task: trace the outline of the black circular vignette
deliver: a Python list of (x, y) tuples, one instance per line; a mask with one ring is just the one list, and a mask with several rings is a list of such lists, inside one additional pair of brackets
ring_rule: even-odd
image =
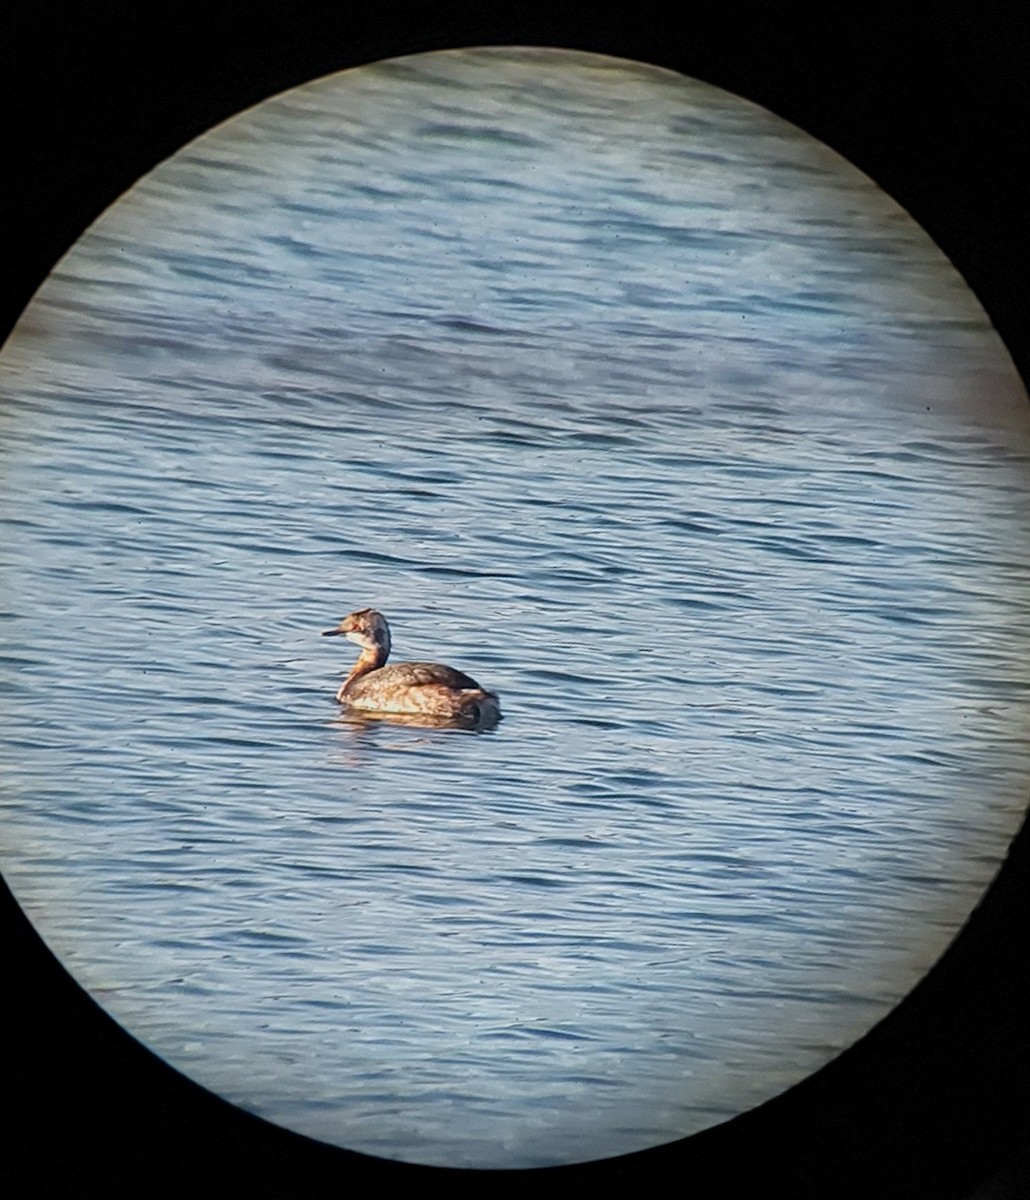
[[(478, 4), (352, 6), (340, 3), (238, 4), (215, 0), (195, 10), (116, 3), (72, 9), (16, 2), (5, 9), (0, 62), (7, 132), (0, 196), (5, 237), (2, 338), (55, 263), (97, 216), (149, 169), (211, 126), (277, 92), (347, 67), (401, 54), (481, 44), (545, 45), (607, 53), (672, 68), (746, 97), (795, 123), (848, 158), (904, 206), (945, 251), (981, 300), (1026, 380), (1028, 368), (1023, 162), (1027, 139), (1027, 15), (1023, 9), (925, 4), (803, 6), (733, 3), (512, 6), (516, 13)], [(788, 1093), (747, 1114), (678, 1143), (610, 1161), (531, 1172), (462, 1172), (385, 1162), (332, 1148), (270, 1126), (205, 1092), (142, 1048), (75, 984), (42, 943), (5, 887), (0, 894), (4, 959), (5, 1166), (9, 1195), (148, 1193), (154, 1185), (292, 1196), (343, 1188), (439, 1186), (478, 1195), (484, 1187), (642, 1189), (665, 1184), (706, 1197), (969, 1197), (998, 1200), (1023, 1194), (1030, 1134), (1030, 983), (1026, 969), (1030, 836), (1024, 826), (998, 878), (944, 958), (894, 1012), (851, 1049)]]

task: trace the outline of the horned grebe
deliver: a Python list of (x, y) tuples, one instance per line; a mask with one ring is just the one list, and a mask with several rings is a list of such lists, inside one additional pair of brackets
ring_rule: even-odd
[(376, 610), (367, 609), (349, 613), (336, 628), (323, 631), (323, 636), (342, 635), (359, 646), (362, 652), (336, 696), (340, 703), (362, 711), (395, 714), (414, 714), (434, 718), (456, 718), (477, 724), (494, 723), (501, 715), (497, 696), (485, 690), (471, 677), (450, 667), (435, 663), (411, 662), (385, 666), (391, 647), (390, 629), (385, 618)]

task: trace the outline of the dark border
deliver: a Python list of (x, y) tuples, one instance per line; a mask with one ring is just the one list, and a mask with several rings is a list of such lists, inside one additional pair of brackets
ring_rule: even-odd
[[(1025, 6), (945, 3), (843, 4), (638, 2), (632, 5), (439, 3), (357, 5), (319, 0), (181, 5), (113, 2), (78, 6), (10, 0), (0, 16), (0, 101), (5, 120), (0, 197), (3, 262), (1, 338), (57, 260), (97, 215), (151, 167), (221, 119), (297, 83), (376, 58), (460, 45), (517, 43), (571, 47), (651, 61), (735, 91), (805, 128), (860, 166), (908, 209), (943, 247), (984, 303), (1024, 377), (1028, 378), (1026, 174), (1030, 24)], [(671, 1187), (709, 1197), (904, 1198), (1002, 1200), (1020, 1195), (1030, 1161), (1030, 977), (1027, 948), (1030, 835), (1023, 829), (1000, 876), (949, 952), (907, 999), (859, 1044), (784, 1096), (718, 1128), (669, 1146), (604, 1163), (534, 1172), (456, 1172), (386, 1163), (330, 1148), (263, 1124), (196, 1087), (140, 1047), (69, 979), (3, 888), (0, 898), (5, 975), (0, 1028), (7, 1109), (0, 1177), (14, 1182), (14, 1196), (148, 1194), (156, 1187), (291, 1197), (350, 1188), (442, 1186), (471, 1194), (506, 1186), (554, 1191)]]

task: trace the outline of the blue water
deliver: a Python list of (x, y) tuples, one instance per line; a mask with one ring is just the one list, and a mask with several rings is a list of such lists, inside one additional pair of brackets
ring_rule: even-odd
[[(1030, 421), (1025, 393), (981, 310), (937, 248), (872, 183), (804, 134), (737, 98), (662, 71), (576, 53), (489, 49), (424, 56), (337, 75), (263, 104), (185, 148), (114, 205), (55, 269), (0, 356), (3, 774), (0, 865), (25, 910), (66, 966), (131, 1033), (195, 1079), (253, 1112), (320, 1139), (386, 1157), (463, 1166), (526, 1166), (598, 1158), (685, 1136), (767, 1099), (825, 1063), (888, 1012), (940, 955), (993, 877), (1025, 806), (1030, 763)], [(390, 617), (396, 658), (447, 661), (500, 693), (506, 718), (486, 733), (342, 719), (332, 697), (354, 649), (318, 632), (368, 604)]]

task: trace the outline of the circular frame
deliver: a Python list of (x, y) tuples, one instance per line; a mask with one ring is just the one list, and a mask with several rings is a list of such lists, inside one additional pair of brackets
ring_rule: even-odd
[[(699, 6), (678, 16), (654, 2), (622, 10), (551, 7), (546, 16), (421, 11), (413, 25), (406, 10), (379, 4), (374, 14), (324, 2), (295, 6), (209, 4), (197, 19), (170, 9), (157, 30), (135, 24), (136, 6), (121, 0), (98, 11), (61, 13), (60, 28), (26, 3), (15, 4), (1, 75), (25, 141), (9, 158), (3, 191), (8, 239), (0, 337), (5, 335), (57, 259), (120, 193), (186, 142), (237, 111), (302, 82), (380, 58), (450, 47), (507, 43), (557, 46), (640, 59), (688, 74), (760, 103), (841, 152), (902, 204), (947, 253), (981, 300), (1026, 381), (1030, 362), (1025, 320), (1027, 261), (1020, 181), (1028, 101), (1021, 93), (1028, 19), (1012, 11), (1003, 24), (982, 9), (943, 12), (938, 4), (911, 3), (902, 13), (842, 7), (818, 18), (781, 7)], [(668, 1176), (708, 1195), (963, 1197), (1004, 1163), (1003, 1177), (977, 1196), (999, 1198), (1028, 1162), (1011, 1160), (1030, 1130), (1027, 940), (1030, 833), (1024, 825), (1000, 874), (947, 953), (904, 1001), (857, 1044), (789, 1092), (734, 1120), (675, 1143), (615, 1160), (533, 1171), (533, 1187), (655, 1187)], [(530, 1182), (519, 1172), (460, 1172), (381, 1161), (322, 1145), (253, 1118), (192, 1083), (137, 1044), (66, 974), (3, 887), (0, 902), (6, 975), (3, 1032), (14, 1113), (8, 1124), (7, 1171), (37, 1191), (145, 1191), (153, 1181), (295, 1195), (320, 1187), (441, 1184), (451, 1191)]]

